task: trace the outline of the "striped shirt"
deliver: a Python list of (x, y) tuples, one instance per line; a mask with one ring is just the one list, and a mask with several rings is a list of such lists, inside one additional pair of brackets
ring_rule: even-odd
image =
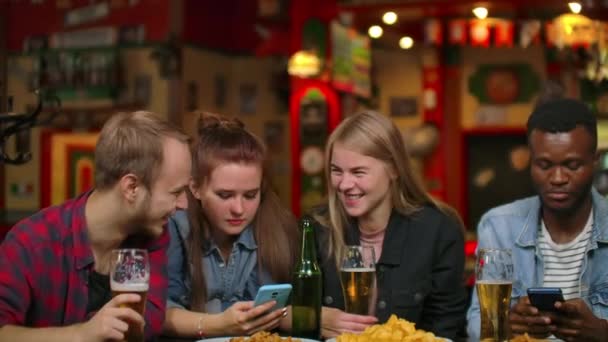
[(593, 223), (593, 211), (592, 209), (585, 226), (581, 232), (572, 241), (562, 244), (558, 244), (553, 241), (542, 219), (539, 240), (539, 245), (544, 262), (544, 287), (560, 287), (566, 300), (579, 297), (579, 283), (582, 264), (587, 247), (591, 234), (591, 230)]

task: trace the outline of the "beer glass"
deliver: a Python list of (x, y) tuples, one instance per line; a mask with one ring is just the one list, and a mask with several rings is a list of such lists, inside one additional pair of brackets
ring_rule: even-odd
[(479, 300), (481, 325), (480, 330), (480, 341), (493, 342), (501, 342), (509, 340), (510, 329), (508, 320), (513, 279), (513, 266), (511, 254), (511, 250), (507, 249), (479, 249), (476, 267), (476, 289)]
[[(138, 303), (124, 304), (129, 307), (144, 316), (146, 300), (149, 284), (150, 270), (147, 250), (141, 249), (118, 249), (112, 251), (111, 259), (110, 280), (110, 285), (113, 297), (125, 293), (134, 293), (140, 295), (141, 299)], [(143, 327), (130, 323), (127, 333), (125, 335), (125, 342), (144, 342)]]
[(375, 272), (375, 254), (372, 246), (347, 246), (342, 260), (340, 272), (341, 276), (342, 291), (344, 296), (346, 312), (363, 315), (374, 315), (374, 300), (373, 296), (376, 281)]

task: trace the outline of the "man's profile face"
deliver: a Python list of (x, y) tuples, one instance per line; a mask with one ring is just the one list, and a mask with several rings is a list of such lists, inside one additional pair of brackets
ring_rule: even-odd
[(592, 184), (597, 155), (592, 136), (584, 127), (580, 125), (568, 132), (553, 133), (541, 131), (536, 129), (531, 132), (529, 140), (531, 153), (531, 176), (535, 187), (541, 199), (544, 208), (557, 213), (566, 213), (576, 211), (589, 197)]
[(145, 230), (145, 234), (156, 237), (161, 235), (169, 217), (178, 209), (187, 209), (187, 203), (186, 191), (191, 175), (191, 158), (189, 149), (187, 144), (178, 141), (174, 139), (165, 139), (163, 163), (156, 178), (152, 182), (150, 192), (146, 191), (145, 197), (139, 202), (136, 216), (136, 220), (140, 221)]

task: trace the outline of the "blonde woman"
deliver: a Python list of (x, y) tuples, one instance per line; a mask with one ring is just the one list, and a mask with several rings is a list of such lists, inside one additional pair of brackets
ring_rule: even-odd
[[(328, 186), (328, 205), (317, 210), (312, 215), (315, 220), (320, 260), (323, 270), (323, 287), (322, 334), (327, 338), (349, 331), (358, 332), (377, 322), (384, 323), (392, 313), (417, 324), (416, 327), (430, 331), (439, 336), (454, 339), (465, 322), (466, 296), (462, 281), (464, 264), (464, 241), (461, 220), (452, 209), (438, 203), (431, 198), (413, 172), (401, 134), (393, 122), (381, 114), (366, 112), (347, 117), (329, 137), (326, 147), (326, 178)], [(374, 303), (375, 311), (369, 316), (346, 313), (339, 277), (339, 262), (346, 245), (369, 245), (375, 248), (377, 284)]]

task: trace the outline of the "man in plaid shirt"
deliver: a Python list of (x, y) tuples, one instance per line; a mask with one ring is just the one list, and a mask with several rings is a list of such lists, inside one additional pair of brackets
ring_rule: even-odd
[[(95, 150), (96, 188), (59, 206), (47, 208), (15, 225), (0, 246), (0, 341), (95, 341), (122, 340), (130, 322), (144, 326), (147, 339), (159, 334), (164, 320), (167, 280), (166, 271), (166, 249), (170, 241), (165, 226), (170, 215), (177, 209), (187, 208), (185, 190), (190, 179), (191, 163), (188, 137), (150, 112), (121, 113), (110, 118), (101, 131)], [(126, 247), (144, 248), (148, 250), (150, 261), (150, 283), (144, 317), (121, 304), (137, 302), (142, 298), (136, 294), (122, 294), (112, 298), (109, 286), (109, 261), (112, 249)]]

